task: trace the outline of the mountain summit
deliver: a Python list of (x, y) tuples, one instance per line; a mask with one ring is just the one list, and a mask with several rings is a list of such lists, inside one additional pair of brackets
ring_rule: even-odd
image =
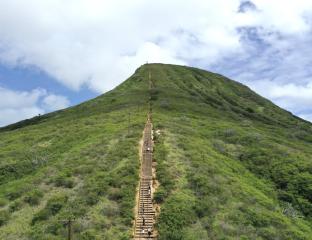
[(0, 239), (65, 239), (69, 228), (74, 239), (132, 239), (136, 201), (140, 175), (140, 142), (148, 113), (151, 112), (154, 132), (153, 156), (156, 174), (157, 188), (153, 196), (153, 203), (158, 209), (155, 228), (159, 239), (169, 240), (192, 239), (312, 239), (312, 124), (299, 118), (280, 108), (243, 85), (217, 74), (190, 67), (160, 64), (147, 64), (142, 66), (128, 79), (113, 90), (77, 106), (19, 122), (0, 129)]

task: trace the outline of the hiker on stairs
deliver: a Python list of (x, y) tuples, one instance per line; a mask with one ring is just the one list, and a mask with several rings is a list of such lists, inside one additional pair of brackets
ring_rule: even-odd
[(149, 227), (147, 231), (148, 232), (148, 236), (151, 237), (152, 231), (151, 227), (150, 229)]

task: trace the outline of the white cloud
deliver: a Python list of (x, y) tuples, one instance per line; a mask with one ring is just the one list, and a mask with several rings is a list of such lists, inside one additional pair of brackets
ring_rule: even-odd
[(70, 103), (68, 99), (66, 97), (58, 95), (51, 94), (45, 97), (44, 98), (42, 102), (45, 109), (49, 111), (53, 111), (66, 108), (70, 105)]
[[(290, 97), (291, 86), (308, 86), (312, 81), (312, 72), (308, 69), (312, 62), (311, 32), (312, 14), (312, 1), (308, 0), (252, 0), (254, 6), (238, 12), (242, 0), (170, 0), (149, 1), (143, 0), (124, 1), (118, 0), (31, 0), (27, 1), (13, 0), (0, 0), (0, 62), (20, 66), (34, 65), (47, 73), (69, 88), (78, 89), (84, 85), (95, 91), (100, 93), (112, 88), (128, 77), (135, 69), (146, 62), (157, 62), (183, 64), (218, 70), (250, 85), (254, 81), (258, 82), (262, 79), (266, 79), (283, 88), (284, 96), (279, 97), (287, 107), (294, 97)], [(59, 99), (54, 102), (54, 106), (62, 106), (63, 101)], [(246, 33), (246, 30), (254, 29), (254, 33)], [(271, 99), (277, 100), (272, 94)], [(255, 91), (262, 91), (256, 87)], [(305, 105), (306, 110), (310, 106)]]
[(299, 85), (292, 83), (284, 84), (280, 84), (270, 80), (262, 79), (263, 80), (253, 82), (251, 83), (251, 87), (261, 93), (261, 95), (265, 96), (268, 98), (272, 99), (287, 98), (291, 98), (296, 99), (302, 101), (306, 101), (310, 103), (312, 103), (312, 83), (309, 83), (305, 85)]
[(46, 91), (42, 89), (36, 89), (30, 92), (25, 91), (21, 92), (14, 91), (0, 87), (0, 97), (1, 95), (0, 104), (0, 108), (26, 108), (31, 107), (38, 101), (40, 97), (46, 95)]
[(292, 112), (305, 119), (311, 121), (312, 111), (311, 107), (312, 105), (312, 82), (305, 85), (299, 85), (292, 83), (288, 84), (276, 83), (276, 82), (263, 79), (263, 80), (253, 82), (249, 83), (250, 87), (265, 97), (272, 100), (276, 104), (283, 108), (287, 109)]
[(47, 91), (43, 89), (35, 89), (31, 91), (15, 91), (8, 89), (0, 87), (0, 97), (1, 95), (0, 104), (0, 127), (15, 122), (19, 121), (24, 119), (33, 117), (39, 114), (43, 114), (47, 112), (64, 108), (69, 106), (69, 101), (65, 97), (57, 95), (47, 93)]
[(220, 58), (229, 51), (234, 52), (240, 48), (239, 37), (235, 30), (236, 25), (234, 21), (240, 0), (229, 0), (209, 1), (205, 0), (185, 1), (149, 1), (137, 0), (129, 2), (122, 1), (78, 0), (73, 1), (49, 0), (42, 1), (32, 0), (25, 2), (17, 0), (1, 0), (0, 9), (4, 10), (0, 16), (0, 59), (6, 63), (16, 65), (34, 65), (45, 71), (70, 88), (77, 89), (85, 84), (95, 91), (102, 92), (112, 88), (129, 76), (137, 67), (146, 62), (183, 63), (190, 63), (192, 59), (212, 62)]
[(39, 114), (43, 114), (44, 112), (43, 110), (35, 106), (34, 107), (18, 108), (6, 108), (0, 109), (0, 127), (25, 119), (33, 117)]
[(255, 23), (259, 26), (263, 27), (272, 31), (278, 31), (282, 33), (293, 34), (301, 33), (309, 30), (311, 28), (306, 20), (306, 15), (311, 14), (312, 5), (312, 1), (308, 0), (290, 1), (292, 0), (273, 0), (275, 1), (267, 0), (251, 0), (257, 7), (258, 11), (254, 15), (255, 19)]

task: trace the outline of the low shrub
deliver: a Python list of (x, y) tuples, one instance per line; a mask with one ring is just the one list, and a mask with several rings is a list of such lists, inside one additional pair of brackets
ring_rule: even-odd
[(59, 187), (72, 188), (74, 187), (74, 182), (72, 178), (65, 176), (62, 175), (58, 176), (55, 180), (55, 186)]
[(64, 195), (57, 195), (59, 196), (55, 196), (48, 200), (48, 201), (44, 209), (43, 209), (33, 216), (32, 223), (33, 225), (40, 221), (46, 220), (50, 217), (55, 215), (63, 208), (66, 203), (68, 199), (68, 197)]
[(0, 227), (6, 224), (8, 221), (10, 217), (10, 215), (8, 211), (6, 210), (0, 210)]
[(106, 205), (102, 208), (101, 213), (106, 216), (109, 217), (114, 217), (120, 214), (120, 211), (118, 205), (113, 203), (110, 203)]
[(85, 193), (84, 198), (84, 199), (87, 204), (87, 205), (92, 206), (96, 204), (99, 200), (99, 196), (96, 193), (92, 192), (87, 192), (89, 193)]
[(170, 109), (170, 105), (168, 101), (166, 100), (162, 100), (160, 103), (160, 107), (166, 109)]
[(8, 203), (6, 199), (0, 198), (0, 207), (3, 207)]
[(9, 192), (5, 195), (8, 200), (12, 201), (19, 198), (20, 197), (21, 197), (24, 191), (23, 189), (17, 189), (13, 191), (12, 191)]
[(161, 187), (159, 187), (159, 190), (158, 188), (154, 195), (154, 201), (159, 204), (163, 202), (166, 196), (166, 192), (165, 189), (164, 189)]
[(64, 229), (64, 223), (57, 221), (52, 221), (50, 222), (49, 223), (47, 227), (46, 226), (45, 232), (48, 233), (55, 235), (56, 235), (61, 231), (59, 230)]
[(27, 194), (24, 198), (24, 202), (28, 203), (30, 205), (35, 206), (33, 205), (38, 205), (40, 203), (40, 199), (43, 197), (43, 193), (39, 190), (34, 190), (28, 193)]
[(218, 139), (213, 141), (213, 146), (215, 150), (223, 154), (227, 153), (226, 152), (226, 144), (221, 140)]
[(184, 227), (193, 222), (196, 216), (195, 215), (193, 209), (195, 203), (192, 197), (186, 194), (182, 193), (178, 193), (174, 195), (171, 195), (163, 205), (162, 210), (159, 217), (159, 225), (158, 223), (159, 235), (162, 237), (159, 239), (169, 239), (176, 240), (183, 239), (183, 232), (181, 231)]
[(81, 234), (81, 239), (84, 240), (95, 240), (97, 239), (96, 236), (95, 232), (91, 230), (88, 230), (84, 232)]
[(112, 187), (108, 189), (108, 198), (111, 200), (116, 201), (121, 199), (122, 197), (121, 190), (118, 188), (114, 188)]
[(18, 199), (19, 200), (16, 200), (9, 205), (9, 210), (10, 212), (14, 212), (19, 210), (21, 209), (23, 205), (22, 201)]

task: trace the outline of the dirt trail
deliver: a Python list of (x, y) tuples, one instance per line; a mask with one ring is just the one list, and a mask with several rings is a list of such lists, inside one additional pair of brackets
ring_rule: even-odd
[(155, 207), (152, 200), (155, 190), (155, 186), (157, 186), (157, 182), (155, 180), (155, 164), (153, 164), (153, 142), (152, 123), (149, 115), (144, 129), (143, 136), (143, 141), (140, 142), (141, 151), (140, 152), (141, 162), (140, 179), (139, 186), (136, 199), (137, 204), (136, 209), (134, 229), (134, 239), (137, 240), (153, 239), (157, 239), (157, 233), (154, 228), (155, 220)]

